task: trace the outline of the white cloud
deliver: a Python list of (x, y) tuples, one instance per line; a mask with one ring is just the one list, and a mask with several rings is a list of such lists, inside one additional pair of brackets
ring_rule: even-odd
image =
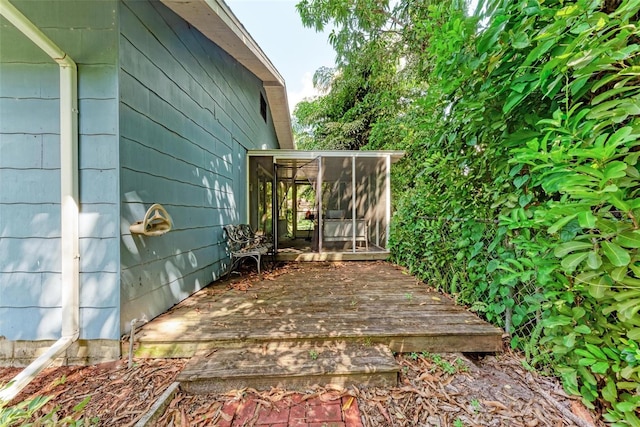
[(310, 98), (319, 95), (319, 92), (314, 88), (313, 83), (313, 72), (306, 71), (300, 80), (299, 84), (295, 85), (295, 88), (288, 90), (288, 99), (290, 111), (292, 114), (295, 107), (298, 103), (306, 98)]

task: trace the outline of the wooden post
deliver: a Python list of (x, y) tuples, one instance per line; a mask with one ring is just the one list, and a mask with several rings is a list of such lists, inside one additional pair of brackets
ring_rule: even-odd
[(376, 236), (376, 246), (380, 248), (380, 221), (381, 223), (379, 204), (380, 204), (379, 173), (379, 167), (380, 163), (378, 160), (378, 165), (374, 179), (375, 181), (375, 210), (376, 232), (375, 230)]
[(387, 248), (389, 240), (390, 234), (390, 228), (391, 206), (391, 184), (390, 180), (391, 164), (391, 156), (387, 154), (386, 157), (385, 189), (386, 207), (385, 217), (386, 225), (385, 223), (386, 230), (385, 249)]
[(277, 254), (279, 240), (278, 221), (279, 216), (278, 197), (278, 189), (277, 168), (277, 164), (274, 163), (273, 171), (272, 188), (272, 230), (273, 236), (274, 250)]
[(323, 223), (322, 212), (323, 208), (322, 203), (322, 192), (323, 170), (323, 164), (322, 157), (318, 157), (318, 164), (317, 188), (316, 192), (318, 211), (316, 214), (318, 223), (318, 253), (322, 253), (323, 239)]
[(357, 203), (356, 190), (356, 157), (352, 155), (352, 252), (355, 253), (356, 251), (356, 242), (357, 212), (356, 201)]
[(295, 241), (297, 234), (297, 224), (298, 210), (297, 212), (298, 205), (297, 186), (295, 178), (295, 174), (293, 174), (292, 183), (292, 196), (293, 200), (292, 207), (292, 223), (293, 221), (292, 228), (293, 232), (292, 236)]

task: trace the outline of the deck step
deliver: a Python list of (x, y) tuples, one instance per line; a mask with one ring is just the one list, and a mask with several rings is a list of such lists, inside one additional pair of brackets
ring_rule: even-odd
[(345, 387), (351, 385), (362, 385), (386, 387), (397, 385), (397, 378), (399, 367), (388, 347), (380, 344), (367, 345), (351, 342), (326, 341), (321, 343), (305, 342), (274, 342), (254, 345), (241, 348), (222, 348), (191, 359), (177, 378), (183, 390), (193, 394), (216, 393), (247, 387), (258, 389), (267, 389), (271, 387), (281, 387), (291, 390), (306, 390), (314, 384), (323, 385), (331, 384)]

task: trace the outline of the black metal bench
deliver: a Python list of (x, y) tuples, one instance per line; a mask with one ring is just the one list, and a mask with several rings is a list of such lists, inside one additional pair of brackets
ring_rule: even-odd
[(266, 236), (256, 235), (248, 224), (231, 224), (223, 226), (230, 252), (231, 260), (231, 265), (227, 274), (227, 278), (234, 269), (238, 267), (243, 259), (248, 258), (254, 259), (257, 264), (258, 274), (261, 274), (261, 267), (262, 257), (266, 255), (273, 255), (273, 242), (271, 236)]

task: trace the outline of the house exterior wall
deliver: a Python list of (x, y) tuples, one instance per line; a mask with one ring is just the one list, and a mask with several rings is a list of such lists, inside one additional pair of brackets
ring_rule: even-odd
[[(119, 107), (120, 139), (121, 265), (121, 333), (128, 330), (132, 319), (151, 319), (219, 277), (225, 270), (228, 259), (222, 229), (223, 224), (246, 222), (246, 149), (277, 148), (275, 132), (269, 113), (265, 122), (260, 114), (261, 81), (218, 47), (159, 2), (141, 1), (120, 2), (119, 71), (120, 102)], [(163, 236), (149, 237), (130, 234), (128, 226), (142, 217), (152, 203), (161, 203), (172, 217), (174, 229)]]
[[(16, 357), (6, 342), (57, 339), (61, 331), (61, 295), (60, 220), (60, 191), (59, 66), (1, 16), (0, 17), (0, 345), (0, 359)], [(81, 339), (119, 340), (119, 226), (117, 110), (118, 102), (117, 65), (117, 4), (115, 0), (91, 1), (38, 1), (12, 0), (12, 4), (33, 22), (78, 64), (80, 201), (80, 266), (81, 270), (80, 321)]]

